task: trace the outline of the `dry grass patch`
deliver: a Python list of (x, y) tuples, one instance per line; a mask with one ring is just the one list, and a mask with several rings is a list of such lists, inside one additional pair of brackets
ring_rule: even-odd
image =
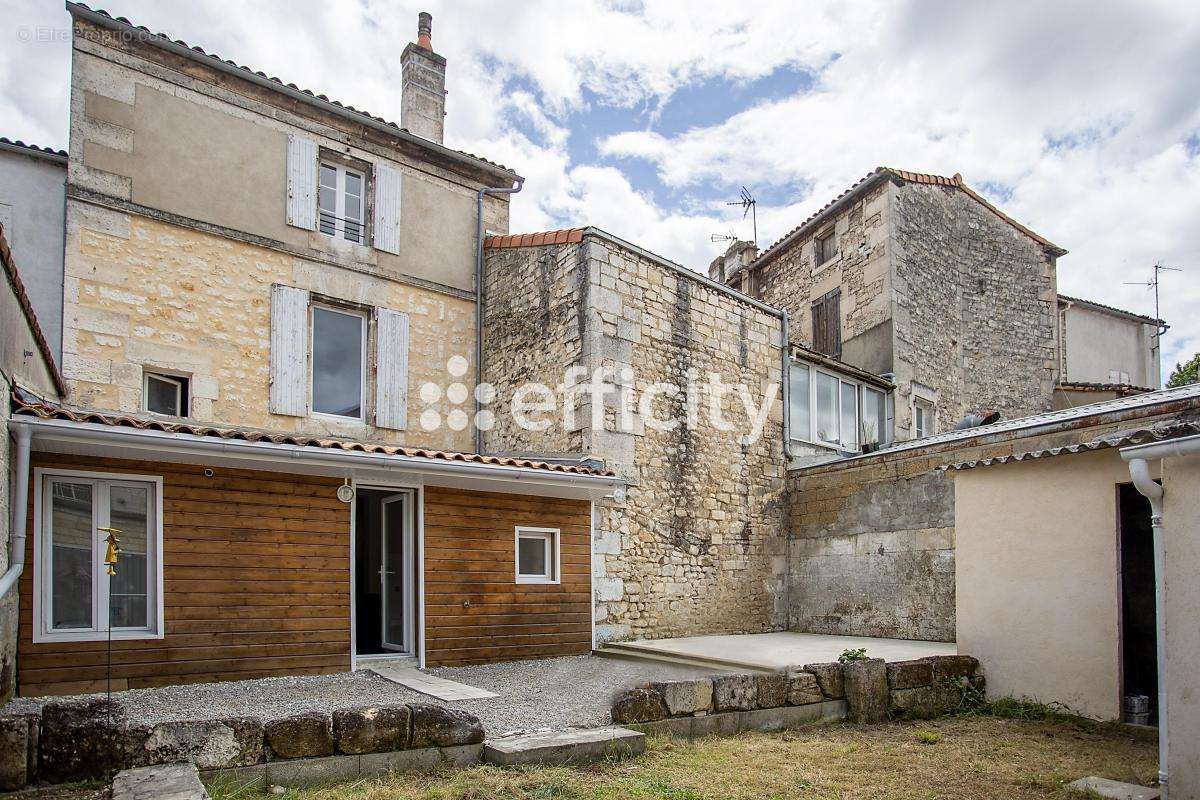
[[(670, 800), (820, 798), (843, 800), (890, 798), (975, 800), (985, 798), (1079, 798), (1064, 788), (1065, 783), (1089, 774), (1145, 784), (1156, 775), (1156, 749), (1153, 742), (1139, 741), (1115, 728), (1055, 721), (962, 717), (911, 724), (812, 727), (779, 734), (752, 734), (687, 743), (663, 738), (651, 741), (645, 755), (634, 760), (574, 768), (502, 769), (483, 767), (437, 775), (395, 775), (331, 787), (294, 790), (283, 796), (292, 800), (552, 800), (556, 798), (590, 800)], [(214, 800), (241, 800), (261, 794), (232, 787), (214, 787)]]

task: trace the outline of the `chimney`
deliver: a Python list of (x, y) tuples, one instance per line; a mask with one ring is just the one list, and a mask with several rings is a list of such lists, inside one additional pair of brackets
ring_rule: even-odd
[(432, 51), (432, 15), (421, 11), (418, 18), (418, 31), (417, 42), (408, 44), (402, 54), (402, 78), (401, 125), (411, 133), (441, 144), (444, 132), (446, 59)]

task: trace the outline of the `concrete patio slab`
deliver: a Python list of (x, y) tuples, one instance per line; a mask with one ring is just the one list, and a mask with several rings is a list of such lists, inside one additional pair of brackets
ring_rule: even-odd
[(750, 670), (762, 672), (777, 672), (811, 663), (833, 662), (844, 650), (864, 648), (868, 656), (893, 662), (939, 655), (957, 655), (956, 643), (951, 643), (787, 632), (773, 633), (701, 636), (604, 644), (598, 654), (645, 658), (671, 662)]

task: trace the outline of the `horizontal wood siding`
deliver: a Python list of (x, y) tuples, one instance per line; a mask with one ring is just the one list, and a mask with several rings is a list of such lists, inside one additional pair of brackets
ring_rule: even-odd
[[(340, 479), (218, 468), (211, 479), (203, 475), (204, 466), (112, 460), (34, 453), (33, 466), (163, 476), (165, 637), (159, 640), (119, 641), (112, 644), (113, 689), (297, 674), (321, 674), (350, 669), (349, 558), (350, 506), (335, 499)], [(103, 690), (106, 684), (106, 642), (32, 644), (33, 509), (32, 480), (26, 569), (20, 581), (18, 678), (22, 695)]]
[[(590, 504), (586, 501), (463, 491), (429, 487), (424, 492), (425, 627), (426, 661), (430, 667), (589, 653), (591, 643)], [(561, 529), (561, 583), (557, 585), (517, 584), (515, 580), (515, 529), (518, 525)]]

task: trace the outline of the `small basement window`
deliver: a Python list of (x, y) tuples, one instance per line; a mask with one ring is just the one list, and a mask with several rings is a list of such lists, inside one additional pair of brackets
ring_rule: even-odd
[[(37, 507), (34, 519), (34, 561), (33, 642), (99, 641), (112, 639), (149, 639), (162, 637), (162, 479), (157, 477), (37, 469), (35, 474)], [(119, 551), (113, 574), (109, 575), (106, 560), (108, 529), (115, 529)]]
[(548, 528), (518, 527), (516, 531), (516, 583), (530, 583), (553, 584), (559, 583), (559, 530)]
[(146, 372), (143, 386), (144, 410), (152, 413), (176, 417), (189, 417), (189, 381), (188, 377)]
[(340, 165), (322, 161), (320, 165), (319, 208), (319, 228), (322, 233), (335, 238), (340, 238), (360, 244), (365, 244), (364, 199), (366, 181), (364, 174)]

